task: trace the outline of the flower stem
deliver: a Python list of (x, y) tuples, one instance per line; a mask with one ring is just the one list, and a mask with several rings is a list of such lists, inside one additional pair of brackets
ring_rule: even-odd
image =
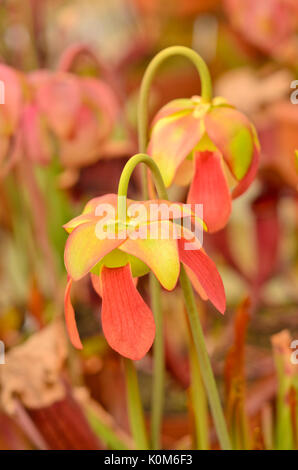
[(163, 326), (163, 321), (160, 290), (161, 291), (160, 285), (155, 276), (151, 273), (150, 278), (150, 288), (152, 305), (152, 309), (154, 313), (156, 328), (156, 332), (153, 350), (154, 357), (153, 368), (153, 381), (152, 402), (151, 410), (152, 408), (151, 427), (151, 443), (154, 450), (160, 449), (160, 432), (162, 420), (162, 416), (164, 401), (164, 349)]
[[(152, 400), (152, 416), (151, 437), (153, 449), (158, 449), (160, 445), (160, 430), (163, 405), (164, 363), (164, 351), (163, 336), (162, 315), (160, 293), (160, 286), (153, 273), (150, 273), (150, 288), (152, 305), (152, 309), (154, 314), (156, 327), (156, 334), (154, 344), (154, 371), (153, 376), (154, 378)], [(140, 153), (132, 157), (125, 166), (121, 175), (118, 188), (118, 218), (121, 220), (126, 220), (126, 197), (130, 178), (135, 168), (139, 163), (143, 163), (149, 167), (154, 176), (156, 187), (160, 198), (165, 200), (169, 199), (159, 170), (155, 162), (146, 154)]]
[(199, 74), (201, 81), (201, 95), (204, 101), (210, 101), (212, 98), (212, 84), (210, 74), (207, 66), (201, 56), (191, 49), (183, 46), (173, 46), (165, 49), (158, 53), (152, 60), (147, 68), (142, 81), (139, 98), (138, 107), (138, 128), (139, 148), (140, 152), (145, 152), (147, 147), (148, 127), (148, 99), (151, 85), (156, 73), (162, 62), (170, 57), (178, 55), (185, 57), (191, 61), (195, 66)]
[(182, 264), (181, 263), (180, 282), (184, 296), (189, 320), (198, 359), (200, 365), (200, 369), (207, 394), (209, 403), (213, 417), (215, 426), (221, 447), (225, 450), (231, 449), (230, 439), (228, 433), (225, 420), (220, 401), (216, 385), (204, 339), (204, 337), (197, 310), (194, 296), (191, 284), (189, 279)]
[[(162, 314), (160, 302), (160, 286), (154, 275), (150, 272), (150, 281), (152, 305), (156, 326), (156, 335), (154, 345), (154, 375), (153, 398), (152, 427), (152, 444), (156, 450), (159, 446), (159, 440), (163, 399), (164, 366), (163, 349)], [(126, 220), (127, 214), (127, 194), (130, 178), (136, 166), (140, 163), (144, 163), (151, 171), (154, 177), (156, 188), (160, 199), (168, 200), (166, 189), (158, 167), (154, 161), (147, 154), (141, 153), (135, 155), (129, 159), (124, 168), (121, 175), (118, 187), (118, 220)], [(137, 375), (132, 373), (133, 363), (129, 367), (126, 359), (126, 378), (128, 390), (134, 389), (134, 393), (128, 393), (131, 426), (135, 440), (140, 439), (139, 446), (148, 446), (145, 428), (142, 426), (143, 431), (138, 431), (138, 424), (142, 419), (142, 406), (138, 388)], [(138, 394), (138, 400), (135, 402), (133, 395)], [(140, 432), (141, 436), (137, 436)]]
[(188, 328), (189, 334), (189, 349), (190, 361), (191, 377), (190, 396), (193, 409), (195, 432), (195, 438), (194, 440), (195, 448), (199, 450), (208, 450), (209, 446), (208, 433), (209, 435), (208, 416), (208, 407), (206, 395), (202, 380), (202, 376), (193, 338), (190, 328)]
[(149, 448), (145, 424), (144, 414), (139, 390), (137, 375), (135, 367), (133, 361), (124, 357), (124, 366), (126, 379), (127, 395), (128, 408), (131, 427), (131, 431), (135, 442), (136, 448), (139, 450), (148, 450)]
[(155, 183), (160, 199), (168, 199), (167, 194), (163, 180), (158, 167), (152, 158), (147, 155), (143, 153), (139, 153), (130, 158), (126, 164), (123, 170), (119, 181), (118, 190), (118, 218), (121, 220), (126, 220), (126, 200), (129, 182), (132, 174), (136, 166), (140, 163), (144, 163), (148, 167), (149, 167), (154, 177)]
[[(193, 62), (200, 76), (202, 87), (202, 98), (206, 101), (210, 101), (212, 97), (212, 83), (208, 68), (203, 59), (193, 50), (183, 46), (174, 46), (165, 49), (156, 55), (152, 60), (146, 70), (141, 85), (138, 106), (138, 140), (140, 152), (146, 152), (147, 148), (148, 132), (148, 103), (151, 84), (159, 67), (164, 60), (175, 55), (181, 55)], [(152, 302), (152, 307), (155, 319), (156, 329), (156, 336), (154, 344), (154, 363), (153, 386), (152, 415), (152, 429), (151, 427), (152, 444), (154, 449), (158, 449), (163, 405), (164, 377), (164, 354), (163, 331), (161, 306), (160, 295), (160, 287), (155, 278), (153, 273), (150, 273), (150, 290)], [(148, 199), (147, 169), (144, 166), (142, 174), (142, 186), (143, 200)], [(158, 191), (159, 195), (162, 199), (168, 199), (165, 187), (162, 192)]]

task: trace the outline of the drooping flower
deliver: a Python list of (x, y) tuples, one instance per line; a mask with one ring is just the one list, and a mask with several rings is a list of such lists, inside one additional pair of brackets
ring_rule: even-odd
[[(204, 252), (197, 238), (186, 228), (179, 226), (181, 230), (181, 238), (177, 238), (178, 225), (172, 222), (173, 215), (165, 217), (159, 210), (153, 215), (150, 209), (152, 203), (170, 205), (168, 201), (149, 201), (137, 203), (137, 209), (141, 215), (136, 218), (132, 217), (136, 202), (127, 199), (127, 218), (125, 222), (117, 220), (117, 197), (114, 193), (90, 200), (81, 215), (68, 222), (64, 227), (70, 234), (65, 247), (65, 264), (69, 277), (65, 295), (65, 311), (67, 328), (73, 345), (78, 348), (82, 348), (70, 299), (71, 284), (90, 273), (93, 286), (102, 298), (101, 317), (103, 332), (110, 346), (122, 355), (137, 360), (143, 357), (151, 347), (155, 334), (155, 325), (152, 312), (140, 295), (135, 285), (134, 279), (152, 271), (165, 289), (173, 290), (176, 286), (180, 270), (180, 261), (184, 264), (195, 288), (204, 300), (209, 299), (222, 314), (225, 309), (225, 295), (222, 281), (214, 263)], [(108, 203), (113, 209), (112, 214), (104, 213), (99, 209)], [(145, 237), (137, 236), (145, 227)], [(110, 237), (107, 233), (112, 233), (118, 236)], [(190, 250), (189, 242), (193, 243)]]
[(298, 25), (298, 8), (296, 0), (268, 0), (264, 1), (254, 0), (225, 0), (224, 4), (230, 20), (232, 24), (243, 36), (248, 41), (265, 52), (275, 55), (289, 47), (289, 42), (292, 42), (291, 46), (295, 44), (294, 38)]
[(193, 204), (203, 204), (204, 212), (204, 220), (210, 232), (216, 231), (224, 227), (228, 220), (231, 210), (231, 199), (239, 196), (248, 188), (256, 175), (259, 157), (259, 146), (257, 137), (253, 126), (245, 116), (230, 105), (222, 98), (214, 98), (212, 103), (206, 103), (199, 96), (191, 99), (180, 99), (170, 102), (160, 110), (153, 121), (152, 130), (148, 151), (158, 165), (167, 187), (173, 182), (184, 185), (191, 182), (187, 202)]
[(297, 159), (295, 152), (297, 145), (298, 107), (285, 100), (280, 100), (270, 105), (264, 110), (257, 123), (258, 132), (262, 148), (262, 155), (260, 165), (260, 169), (262, 173), (262, 179), (279, 186), (290, 186), (297, 192), (298, 186), (298, 172)]
[(108, 85), (102, 81), (91, 77), (79, 77), (70, 73), (62, 72), (37, 71), (31, 74), (29, 78), (34, 96), (34, 102), (40, 114), (46, 121), (49, 128), (58, 140), (59, 154), (62, 165), (66, 167), (79, 167), (88, 165), (95, 162), (99, 158), (101, 145), (111, 135), (119, 109), (114, 94)]
[(119, 110), (117, 99), (109, 85), (101, 80), (90, 77), (80, 77), (73, 74), (59, 71), (38, 70), (28, 74), (23, 74), (8, 66), (0, 64), (1, 101), (0, 110), (0, 161), (9, 160), (10, 166), (24, 156), (35, 163), (42, 164), (48, 164), (58, 147), (58, 153), (62, 166), (68, 168), (79, 168), (93, 163), (100, 158), (102, 148), (112, 133)]

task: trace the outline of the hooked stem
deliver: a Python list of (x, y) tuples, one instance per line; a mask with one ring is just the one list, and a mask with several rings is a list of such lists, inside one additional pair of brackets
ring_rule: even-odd
[[(190, 48), (183, 46), (171, 46), (158, 53), (151, 61), (145, 72), (141, 85), (138, 106), (138, 130), (139, 148), (140, 152), (145, 152), (147, 147), (148, 127), (148, 104), (151, 85), (158, 69), (163, 62), (170, 57), (178, 55), (182, 56), (190, 60), (196, 68), (199, 74), (201, 82), (201, 94), (203, 101), (210, 102), (212, 98), (212, 83), (209, 70), (205, 62), (200, 55)], [(145, 188), (146, 193), (142, 197), (148, 197), (147, 190), (147, 182)], [(146, 175), (143, 179), (148, 180), (145, 169), (142, 175)]]
[(124, 167), (119, 181), (118, 190), (118, 219), (125, 221), (127, 217), (126, 213), (127, 205), (126, 201), (129, 182), (132, 174), (136, 166), (140, 163), (144, 163), (148, 167), (149, 167), (154, 177), (156, 187), (159, 197), (164, 200), (168, 200), (167, 192), (160, 172), (158, 167), (151, 157), (144, 153), (139, 153), (130, 158)]

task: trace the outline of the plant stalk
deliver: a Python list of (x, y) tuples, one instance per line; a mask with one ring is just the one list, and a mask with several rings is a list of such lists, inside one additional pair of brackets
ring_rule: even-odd
[(152, 307), (154, 314), (156, 329), (156, 333), (153, 348), (153, 355), (154, 359), (153, 366), (153, 378), (152, 403), (151, 407), (152, 411), (151, 424), (151, 444), (153, 449), (156, 450), (160, 449), (161, 442), (160, 441), (160, 433), (162, 421), (162, 417), (164, 402), (164, 377), (165, 373), (164, 368), (164, 348), (163, 325), (163, 319), (161, 301), (161, 288), (159, 283), (153, 273), (150, 276), (150, 287)]
[(209, 450), (209, 439), (208, 406), (207, 399), (202, 379), (202, 375), (200, 371), (200, 367), (192, 334), (190, 328), (188, 328), (189, 334), (189, 343), (190, 365), (191, 375), (190, 396), (193, 409), (195, 432), (195, 440), (194, 438), (195, 449), (202, 450)]
[[(148, 134), (148, 107), (150, 88), (156, 73), (163, 61), (173, 56), (178, 55), (184, 56), (194, 64), (200, 76), (202, 87), (202, 99), (208, 102), (212, 99), (212, 84), (210, 74), (207, 66), (204, 61), (196, 52), (189, 48), (182, 46), (172, 46), (158, 53), (152, 60), (146, 70), (141, 85), (138, 106), (138, 143), (140, 152), (146, 152), (147, 148)], [(152, 411), (152, 418), (151, 435), (153, 448), (158, 449), (163, 407), (164, 381), (164, 343), (161, 304), (160, 293), (161, 295), (161, 289), (153, 274), (150, 271), (150, 292), (157, 333), (154, 344), (153, 388)], [(148, 187), (147, 168), (145, 166), (142, 172), (142, 192), (143, 200), (148, 199)], [(159, 196), (163, 199), (168, 199), (166, 189), (162, 192), (159, 192)]]
[(231, 450), (231, 445), (230, 440), (220, 400), (210, 361), (206, 347), (202, 328), (200, 322), (193, 291), (190, 281), (186, 273), (183, 265), (181, 263), (180, 282), (183, 292), (194, 343), (200, 367), (201, 374), (206, 391), (214, 422), (220, 444), (223, 450)]
[(139, 390), (137, 374), (133, 361), (124, 357), (124, 365), (126, 381), (127, 395), (128, 409), (131, 428), (132, 435), (137, 449), (140, 450), (148, 450), (149, 446), (145, 424), (145, 420), (144, 415), (141, 398)]

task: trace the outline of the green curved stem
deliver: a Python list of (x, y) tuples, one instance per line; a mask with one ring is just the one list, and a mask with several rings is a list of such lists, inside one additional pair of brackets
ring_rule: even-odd
[(126, 220), (126, 200), (129, 182), (132, 174), (136, 166), (140, 163), (144, 163), (148, 167), (149, 167), (153, 175), (157, 191), (160, 199), (168, 200), (167, 192), (161, 175), (159, 169), (154, 160), (144, 153), (139, 153), (130, 158), (124, 167), (119, 181), (118, 190), (118, 219), (122, 220)]
[(148, 99), (152, 82), (158, 69), (163, 62), (170, 57), (178, 55), (182, 56), (190, 60), (196, 68), (199, 74), (201, 81), (201, 95), (203, 100), (207, 102), (211, 101), (212, 97), (212, 84), (209, 70), (205, 62), (198, 53), (191, 49), (183, 46), (173, 46), (165, 49), (158, 53), (152, 60), (147, 68), (142, 81), (139, 98), (138, 107), (138, 128), (139, 148), (140, 152), (145, 152), (147, 146), (148, 124)]
[(193, 414), (195, 426), (195, 438), (194, 440), (195, 448), (199, 450), (208, 450), (209, 446), (209, 427), (208, 406), (206, 393), (202, 379), (202, 375), (200, 370), (200, 366), (191, 330), (189, 328), (189, 348), (190, 364), (191, 378), (190, 395), (193, 406)]
[(161, 288), (159, 282), (156, 278), (153, 273), (150, 273), (150, 290), (152, 306), (156, 327), (156, 333), (153, 348), (153, 355), (154, 359), (153, 364), (153, 384), (151, 406), (152, 411), (151, 424), (151, 442), (153, 450), (159, 450), (161, 445), (160, 440), (160, 431), (161, 427), (164, 402), (164, 377), (165, 373), (164, 362), (164, 348), (163, 325), (163, 319), (161, 301)]
[(131, 428), (132, 435), (137, 449), (140, 450), (148, 450), (149, 448), (145, 424), (144, 414), (138, 384), (137, 373), (132, 360), (124, 358), (124, 364), (126, 381), (128, 409)]
[(224, 416), (221, 405), (208, 353), (206, 348), (203, 331), (200, 322), (192, 287), (189, 279), (182, 264), (181, 263), (180, 282), (183, 292), (187, 311), (197, 355), (200, 366), (201, 375), (206, 389), (209, 403), (213, 417), (215, 426), (220, 444), (223, 450), (231, 450), (231, 445)]

